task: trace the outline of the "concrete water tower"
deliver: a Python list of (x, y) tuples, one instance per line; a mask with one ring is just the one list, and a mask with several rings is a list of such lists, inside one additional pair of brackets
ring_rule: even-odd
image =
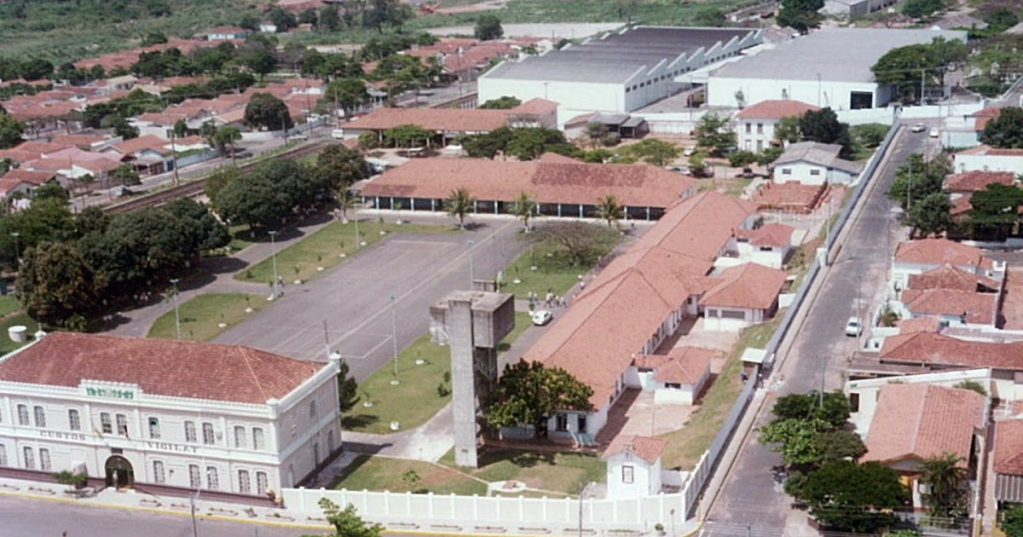
[(474, 282), (474, 290), (454, 291), (430, 308), (432, 342), (450, 346), (452, 394), (454, 425), (455, 461), (458, 466), (477, 467), (477, 452), (480, 423), (498, 379), (497, 345), (515, 327), (514, 295), (496, 292), (496, 284), (491, 281), (478, 280)]

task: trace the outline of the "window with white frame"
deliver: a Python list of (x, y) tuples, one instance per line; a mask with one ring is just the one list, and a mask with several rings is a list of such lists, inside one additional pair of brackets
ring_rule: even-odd
[(568, 431), (568, 418), (567, 414), (563, 413), (558, 413), (556, 416), (556, 431)]
[(110, 414), (105, 412), (100, 414), (101, 429), (104, 434), (112, 434), (113, 430), (113, 427)]
[(35, 427), (46, 428), (46, 417), (44, 408), (41, 406), (35, 406), (34, 411)]
[(33, 449), (30, 447), (24, 447), (23, 450), (24, 463), (24, 467), (28, 469), (35, 469), (35, 462)]
[(241, 426), (234, 426), (234, 432), (235, 448), (246, 448), (246, 432), (245, 427)]
[(148, 425), (150, 438), (155, 439), (161, 438), (159, 419), (152, 416), (148, 418)]
[(264, 450), (264, 432), (262, 428), (256, 427), (252, 429), (253, 437), (253, 449), (258, 450)]
[(45, 448), (39, 448), (40, 469), (43, 471), (51, 471), (51, 462), (49, 449)]
[(154, 483), (165, 483), (165, 472), (164, 463), (161, 461), (157, 460), (153, 462), (153, 475)]
[(210, 490), (219, 490), (219, 481), (218, 477), (217, 468), (213, 466), (208, 466), (206, 470), (207, 472), (207, 488)]
[(78, 410), (74, 409), (69, 409), (68, 412), (69, 429), (72, 431), (81, 431), (81, 425), (80, 414)]
[(791, 175), (792, 173), (792, 169), (790, 168), (783, 168), (782, 170), (782, 174), (785, 175)]
[(209, 422), (203, 422), (202, 427), (203, 443), (207, 445), (213, 445), (215, 442), (215, 438), (214, 433), (213, 424)]
[(201, 474), (199, 466), (195, 464), (189, 464), (189, 472), (190, 488), (195, 489), (201, 488)]
[(8, 462), (7, 455), (6, 446), (0, 443), (0, 467), (4, 467), (8, 466)]
[(28, 409), (27, 405), (19, 404), (17, 405), (18, 421), (19, 425), (24, 426), (30, 426)]
[(244, 494), (251, 494), (251, 489), (250, 476), (249, 471), (244, 469), (238, 471), (239, 487), (237, 492)]
[(197, 434), (196, 429), (195, 422), (191, 421), (185, 421), (184, 424), (185, 436), (186, 442), (193, 443), (197, 443)]
[(634, 483), (634, 467), (631, 465), (622, 465), (622, 479), (623, 483), (630, 484)]
[(821, 170), (819, 169), (811, 169), (809, 173), (812, 176), (819, 176), (821, 172)]
[(264, 494), (269, 487), (268, 484), (268, 477), (266, 472), (258, 471), (256, 473), (256, 480), (257, 494)]
[(128, 425), (126, 416), (123, 414), (116, 414), (117, 434), (124, 436), (128, 436)]
[(311, 400), (309, 406), (309, 414), (310, 418), (316, 418), (317, 416), (317, 409), (316, 400)]

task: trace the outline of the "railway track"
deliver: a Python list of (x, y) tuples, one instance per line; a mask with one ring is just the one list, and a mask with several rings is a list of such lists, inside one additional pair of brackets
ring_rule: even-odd
[[(207, 177), (204, 177), (149, 194), (141, 195), (125, 202), (103, 207), (104, 212), (108, 214), (122, 214), (146, 208), (159, 206), (175, 199), (183, 197), (196, 197), (203, 193)], [(303, 157), (318, 151), (330, 143), (330, 140), (321, 140), (287, 150), (269, 158), (283, 158), (294, 159)], [(258, 161), (245, 163), (238, 166), (241, 171), (246, 172), (250, 171), (266, 160), (262, 159)]]

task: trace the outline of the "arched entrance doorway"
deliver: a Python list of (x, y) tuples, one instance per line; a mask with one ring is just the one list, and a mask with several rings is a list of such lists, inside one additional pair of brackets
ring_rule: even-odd
[(134, 479), (134, 474), (132, 465), (127, 459), (119, 455), (112, 455), (107, 460), (105, 464), (106, 486), (121, 489), (133, 487)]

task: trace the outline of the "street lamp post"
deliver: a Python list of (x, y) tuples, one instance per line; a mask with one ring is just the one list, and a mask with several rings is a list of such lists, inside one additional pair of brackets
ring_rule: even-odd
[(198, 537), (197, 528), (196, 511), (196, 507), (195, 502), (198, 498), (201, 491), (197, 489), (194, 495), (190, 493), (189, 497), (190, 499), (190, 506), (192, 525), (192, 531), (193, 537)]
[(279, 278), (277, 270), (275, 238), (277, 231), (270, 231), (267, 233), (271, 236), (272, 254), (273, 280), (272, 287), (272, 295), (276, 298), (278, 296), (278, 288)]
[(390, 299), (391, 303), (392, 336), (392, 345), (394, 361), (394, 374), (396, 378), (398, 374), (398, 348), (396, 336), (396, 307), (395, 296), (391, 295)]
[(476, 242), (470, 238), (466, 243), (469, 248), (469, 261), (470, 283), (470, 289), (474, 281), (474, 262), (472, 252), (472, 247)]
[(172, 297), (174, 308), (175, 313), (175, 317), (176, 339), (179, 340), (181, 339), (181, 332), (179, 311), (178, 304), (178, 291), (177, 284), (180, 280), (176, 278), (170, 280), (173, 286), (173, 293)]
[(11, 235), (14, 239), (15, 243), (15, 263), (16, 267), (20, 266), (20, 245), (19, 241), (20, 233), (16, 231), (11, 233)]

